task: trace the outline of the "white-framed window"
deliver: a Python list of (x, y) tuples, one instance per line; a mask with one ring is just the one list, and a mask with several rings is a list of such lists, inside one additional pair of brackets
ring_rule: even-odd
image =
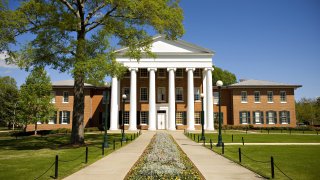
[(219, 92), (213, 92), (213, 99), (214, 97), (213, 102), (215, 104), (219, 104)]
[(180, 111), (176, 112), (176, 124), (181, 124), (179, 125), (183, 124), (184, 114), (184, 112), (180, 112), (182, 111), (178, 112)]
[(183, 87), (176, 87), (176, 101), (183, 101)]
[(196, 101), (200, 101), (200, 97), (201, 99), (200, 94), (200, 88), (198, 87), (194, 87), (194, 100)]
[(253, 114), (254, 118), (253, 122), (256, 124), (263, 124), (263, 112), (259, 111), (252, 112), (255, 114)]
[(158, 75), (158, 78), (165, 78), (166, 76), (166, 69), (158, 69), (157, 71)]
[(250, 112), (248, 111), (240, 111), (240, 124), (250, 124)]
[(147, 78), (148, 76), (148, 70), (144, 68), (143, 69), (139, 69), (140, 71), (140, 77), (143, 78)]
[(68, 103), (69, 101), (69, 92), (68, 91), (64, 91), (63, 94), (63, 103)]
[(266, 112), (267, 118), (267, 124), (276, 124), (277, 122), (277, 113), (274, 111), (268, 111)]
[(287, 102), (286, 95), (286, 91), (280, 91), (280, 102), (282, 103), (286, 103)]
[(283, 124), (289, 124), (290, 122), (290, 112), (288, 111), (280, 111), (279, 113), (280, 123)]
[(124, 111), (124, 115), (123, 113), (124, 117), (123, 121), (125, 121), (122, 123), (126, 124), (129, 124), (129, 111)]
[(201, 78), (201, 74), (202, 76), (201, 71), (199, 68), (198, 68), (196, 68), (194, 72), (194, 78)]
[(140, 90), (140, 101), (148, 101), (148, 88), (146, 87), (141, 87)]
[(255, 91), (254, 94), (254, 99), (255, 103), (260, 103), (260, 91)]
[(61, 124), (69, 124), (70, 122), (70, 111), (60, 111), (60, 120)]
[(176, 70), (176, 78), (183, 78), (183, 69), (179, 68)]
[(146, 111), (141, 111), (140, 114), (140, 120), (141, 124), (148, 124), (148, 118), (149, 114), (148, 113), (150, 112)]
[(131, 74), (129, 70), (127, 70), (124, 76), (126, 78), (130, 78), (131, 76)]
[(194, 113), (195, 123), (196, 124), (201, 124), (201, 111), (197, 111)]
[(241, 103), (247, 103), (247, 91), (241, 91)]
[(273, 91), (267, 91), (267, 102), (269, 103), (273, 103)]
[(131, 101), (130, 100), (130, 87), (123, 87), (122, 92), (121, 98), (124, 93), (127, 97), (126, 100), (126, 102), (127, 102)]
[(51, 93), (51, 103), (56, 103), (56, 93), (57, 92), (53, 91)]
[(158, 94), (157, 99), (158, 97), (158, 102), (165, 102), (166, 100), (166, 91), (165, 87), (158, 87)]
[(55, 111), (52, 117), (49, 118), (48, 124), (56, 124), (57, 116), (57, 111)]

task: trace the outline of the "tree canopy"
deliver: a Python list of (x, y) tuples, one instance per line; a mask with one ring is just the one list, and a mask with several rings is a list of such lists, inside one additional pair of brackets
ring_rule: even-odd
[(223, 85), (228, 86), (226, 85), (230, 85), (236, 83), (237, 81), (236, 75), (226, 70), (224, 70), (218, 67), (214, 66), (213, 65), (214, 70), (212, 74), (212, 77), (213, 85), (215, 85), (215, 83), (219, 80), (223, 81)]
[(296, 113), (297, 121), (299, 122), (306, 123), (312, 125), (320, 125), (320, 98), (314, 99), (303, 98), (296, 102)]
[[(7, 61), (14, 63), (28, 70), (32, 66), (49, 66), (64, 72), (70, 72), (73, 76), (75, 81), (74, 88), (74, 101), (71, 143), (76, 144), (80, 144), (84, 143), (84, 83), (85, 79), (95, 79), (102, 80), (106, 75), (115, 76), (120, 76), (125, 72), (125, 68), (115, 62), (115, 58), (114, 49), (121, 45), (129, 48), (125, 55), (133, 59), (139, 60), (144, 55), (151, 56), (150, 47), (152, 40), (151, 34), (156, 33), (165, 34), (168, 39), (175, 39), (182, 36), (184, 32), (183, 23), (183, 14), (182, 10), (179, 6), (179, 0), (93, 0), (89, 1), (79, 0), (30, 0), (28, 1), (22, 1), (19, 7), (15, 10), (10, 10), (5, 3), (0, 6), (1, 10), (0, 17), (1, 21), (0, 28), (0, 50), (9, 52), (10, 56)], [(10, 44), (17, 44), (17, 37), (27, 33), (34, 35), (35, 37), (24, 45), (18, 52), (11, 48)]]

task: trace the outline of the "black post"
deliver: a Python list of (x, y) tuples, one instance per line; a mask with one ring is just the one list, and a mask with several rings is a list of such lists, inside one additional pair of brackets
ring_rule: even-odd
[(108, 110), (109, 109), (108, 107), (108, 103), (109, 95), (108, 91), (106, 91), (106, 95), (105, 99), (106, 97), (105, 102), (106, 100), (105, 105), (105, 115), (104, 130), (104, 138), (103, 147), (107, 148), (109, 147), (108, 142), (107, 127)]
[(200, 139), (199, 136), (199, 135), (197, 136), (198, 138), (198, 144)]
[(244, 146), (244, 138), (242, 136), (242, 142)]
[(205, 140), (204, 131), (204, 118), (203, 103), (203, 97), (201, 94), (201, 108), (202, 106), (201, 113), (201, 129), (202, 127), (201, 132), (201, 140)]
[(233, 141), (233, 133), (232, 135), (232, 143)]
[(272, 156), (271, 157), (271, 175), (273, 179), (275, 177), (274, 172), (274, 160)]
[(210, 145), (211, 151), (213, 147), (212, 144), (212, 139), (210, 139)]
[(122, 113), (122, 137), (121, 141), (126, 141), (125, 136), (124, 122), (124, 118), (125, 104), (126, 97), (125, 93), (122, 97), (123, 101), (122, 106), (123, 104)]
[(222, 141), (222, 154), (224, 154), (224, 143)]
[(55, 160), (55, 177), (53, 178), (58, 179), (58, 155), (56, 155)]
[(104, 144), (102, 144), (102, 156), (104, 156)]
[(222, 124), (221, 126), (222, 123), (221, 120), (222, 122), (221, 117), (221, 86), (218, 86), (219, 94), (219, 112), (218, 116), (219, 120), (219, 131), (218, 138), (218, 142), (216, 146), (220, 147), (221, 145), (222, 147), (222, 137), (221, 130), (222, 126), (221, 128)]
[(130, 139), (132, 142), (132, 135), (131, 133)]
[(115, 139), (113, 139), (113, 150), (115, 150)]
[(239, 161), (241, 164), (241, 148), (239, 148), (238, 150), (239, 154), (238, 152), (239, 156)]
[(88, 159), (88, 147), (86, 147), (86, 153), (85, 162), (87, 165)]

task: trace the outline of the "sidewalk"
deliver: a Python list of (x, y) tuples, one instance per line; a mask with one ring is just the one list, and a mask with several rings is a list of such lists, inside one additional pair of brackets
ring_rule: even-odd
[(134, 164), (139, 158), (149, 143), (155, 132), (149, 131), (143, 131), (141, 135), (135, 140), (129, 144), (119, 149), (98, 161), (92, 164), (65, 178), (67, 180), (83, 180), (92, 179), (97, 180), (102, 179), (123, 180), (126, 175)]
[(206, 179), (260, 179), (264, 179), (263, 178), (251, 171), (223, 157), (219, 155), (197, 143), (192, 141), (185, 136), (182, 131), (172, 131), (168, 133), (170, 133), (179, 145), (189, 158), (199, 170)]

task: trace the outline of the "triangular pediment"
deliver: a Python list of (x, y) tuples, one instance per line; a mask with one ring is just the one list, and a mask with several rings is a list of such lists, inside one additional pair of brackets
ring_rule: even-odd
[[(164, 38), (166, 37), (162, 35), (158, 35), (153, 38), (153, 41), (151, 45), (151, 52), (155, 53), (156, 54), (214, 54), (214, 52), (208, 49), (204, 48), (198, 46), (184, 41), (179, 39), (177, 40), (168, 40)], [(116, 51), (118, 53), (125, 53), (127, 50), (127, 48), (123, 48)]]

